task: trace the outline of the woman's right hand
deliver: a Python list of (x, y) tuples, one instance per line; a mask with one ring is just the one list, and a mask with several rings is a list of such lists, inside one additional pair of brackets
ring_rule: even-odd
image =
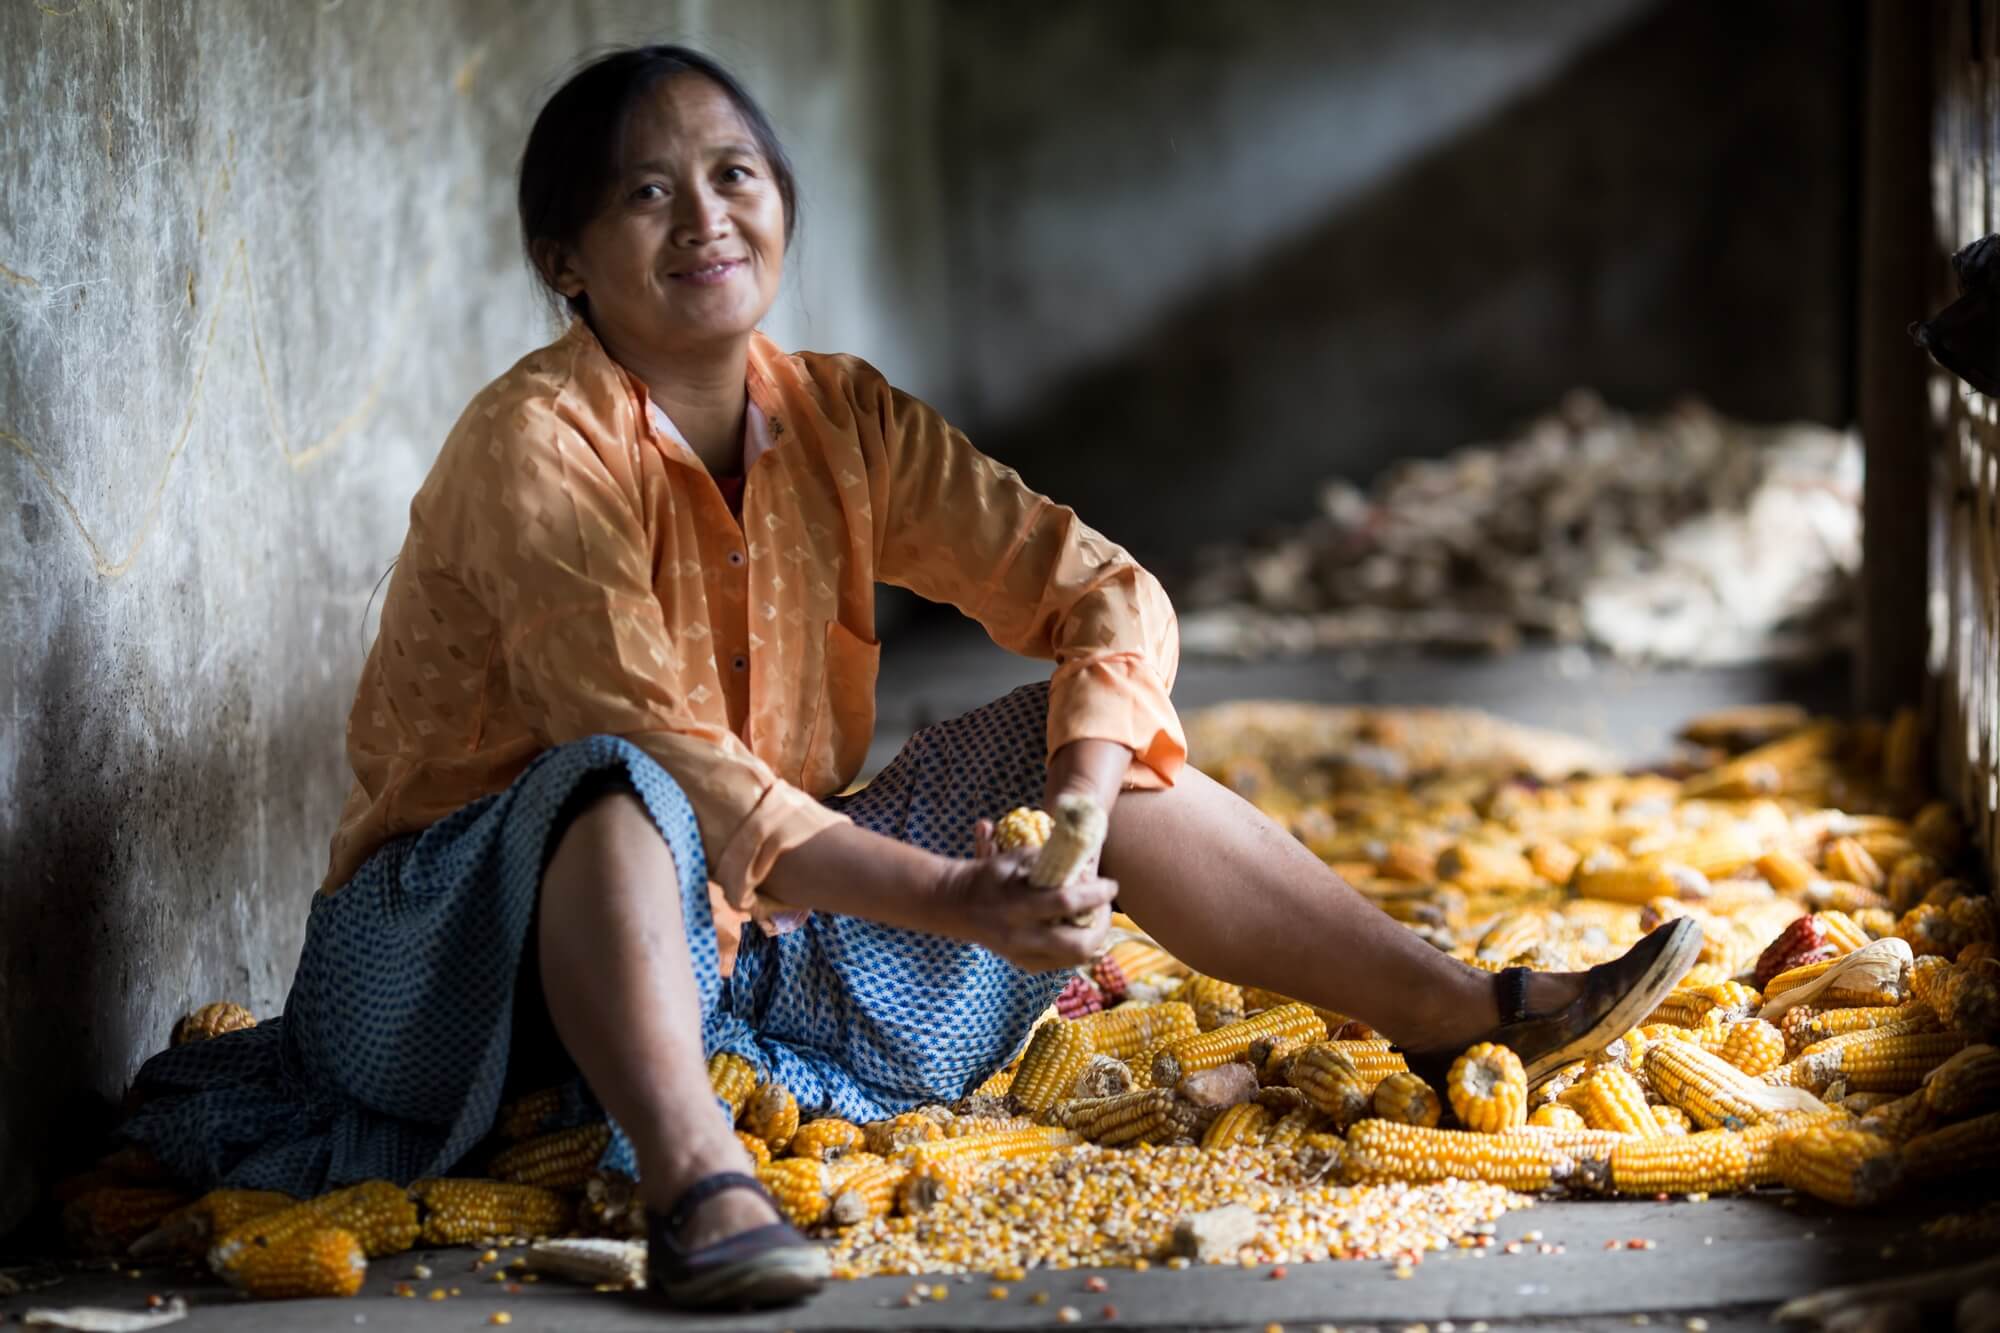
[[(975, 835), (980, 854), (972, 860), (951, 862), (951, 880), (944, 896), (953, 920), (949, 932), (982, 945), (1026, 971), (1037, 972), (1087, 964), (1103, 950), (1117, 887), (1116, 882), (1086, 874), (1061, 889), (1036, 888), (1027, 876), (1037, 854), (1032, 848), (996, 854), (991, 847), (990, 828), (983, 820)], [(1084, 927), (1071, 924), (1074, 917), (1088, 920)]]

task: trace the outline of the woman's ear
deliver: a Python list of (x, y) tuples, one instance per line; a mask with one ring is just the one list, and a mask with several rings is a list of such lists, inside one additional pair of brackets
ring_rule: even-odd
[(584, 292), (584, 282), (571, 263), (568, 249), (554, 240), (544, 239), (535, 243), (532, 254), (537, 268), (547, 282), (566, 298), (575, 298)]

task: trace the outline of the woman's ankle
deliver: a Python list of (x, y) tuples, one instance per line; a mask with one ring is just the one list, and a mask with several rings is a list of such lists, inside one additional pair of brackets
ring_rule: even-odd
[(663, 1213), (673, 1207), (688, 1189), (704, 1178), (718, 1173), (731, 1172), (754, 1175), (754, 1167), (745, 1151), (731, 1133), (675, 1136), (670, 1145), (640, 1155), (639, 1196), (648, 1208)]

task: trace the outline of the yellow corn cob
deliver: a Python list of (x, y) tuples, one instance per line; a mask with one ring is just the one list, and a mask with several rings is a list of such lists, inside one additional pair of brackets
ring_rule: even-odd
[(1188, 968), (1149, 940), (1137, 938), (1125, 938), (1112, 943), (1106, 954), (1130, 982), (1139, 982), (1155, 976), (1180, 977), (1187, 975)]
[(1527, 857), (1530, 867), (1544, 881), (1553, 885), (1566, 885), (1582, 859), (1578, 852), (1566, 844), (1551, 840), (1541, 840), (1530, 844), (1527, 850)]
[(1191, 1037), (1183, 1037), (1166, 1043), (1153, 1055), (1151, 1085), (1169, 1089), (1187, 1074), (1244, 1058), (1250, 1044), (1261, 1037), (1285, 1035), (1323, 1042), (1328, 1035), (1322, 1018), (1306, 1005), (1287, 1005), (1265, 1011), (1252, 1018)]
[(719, 1052), (709, 1058), (708, 1071), (712, 1086), (718, 1099), (727, 1104), (732, 1122), (740, 1116), (757, 1084), (756, 1068), (743, 1056), (730, 1052)]
[(1772, 977), (1763, 989), (1766, 1000), (1773, 999), (1796, 987), (1817, 979), (1834, 966), (1838, 959), (1830, 959), (1794, 967)]
[(1729, 1023), (1725, 1030), (1725, 1036), (1717, 1053), (1727, 1062), (1752, 1078), (1760, 1076), (1784, 1063), (1787, 1053), (1786, 1037), (1775, 1026), (1760, 1019), (1751, 1018)]
[(1218, 1150), (1258, 1141), (1270, 1127), (1272, 1115), (1268, 1109), (1253, 1102), (1246, 1102), (1224, 1109), (1210, 1125), (1203, 1138), (1201, 1146), (1205, 1149)]
[(1587, 869), (1588, 861), (1572, 876), (1571, 887), (1578, 897), (1642, 905), (1656, 898), (1700, 898), (1707, 894), (1710, 887), (1706, 878), (1690, 867), (1650, 861), (1639, 862), (1597, 870)]
[(1100, 1097), (1117, 1095), (1132, 1091), (1140, 1086), (1133, 1067), (1111, 1056), (1092, 1054), (1072, 1085), (1071, 1097)]
[(934, 1118), (912, 1110), (885, 1120), (871, 1122), (862, 1126), (865, 1146), (868, 1152), (885, 1157), (915, 1143), (945, 1138), (943, 1125)]
[(835, 1117), (825, 1117), (809, 1121), (799, 1127), (792, 1139), (791, 1150), (794, 1156), (818, 1162), (834, 1160), (851, 1152), (862, 1149), (865, 1143), (865, 1135), (859, 1127), (848, 1121)]
[(228, 1275), (251, 1248), (273, 1246), (305, 1231), (336, 1229), (352, 1232), (370, 1258), (405, 1252), (416, 1242), (420, 1229), (416, 1202), (404, 1188), (383, 1179), (357, 1184), (253, 1218), (222, 1234), (208, 1252), (210, 1265), (218, 1274)]
[[(1108, 815), (1095, 799), (1087, 795), (1068, 794), (1058, 797), (1051, 828), (1029, 873), (1029, 882), (1036, 887), (1048, 889), (1064, 887), (1099, 855), (1108, 829)], [(1090, 924), (1089, 913), (1071, 919), (1072, 926), (1084, 927)]]
[[(1585, 1151), (1579, 1146), (1589, 1131), (1573, 1134), (1532, 1131), (1496, 1134), (1408, 1125), (1380, 1119), (1360, 1121), (1347, 1133), (1347, 1173), (1359, 1183), (1428, 1183), (1451, 1178), (1489, 1183), (1516, 1190), (1537, 1191), (1565, 1184), (1580, 1175), (1577, 1156)], [(1618, 1136), (1597, 1134), (1598, 1152), (1605, 1152)]]
[(1901, 1184), (1901, 1167), (1897, 1147), (1887, 1139), (1863, 1131), (1830, 1123), (1813, 1125), (1781, 1138), (1776, 1148), (1779, 1179), (1788, 1186), (1822, 1200), (1851, 1207), (1873, 1206), (1889, 1197)]
[(1559, 924), (1559, 915), (1546, 909), (1529, 909), (1506, 913), (1495, 919), (1480, 937), (1473, 954), (1476, 960), (1505, 963), (1533, 948), (1548, 938), (1553, 927)]
[(409, 1189), (424, 1209), (420, 1239), (427, 1245), (441, 1246), (468, 1244), (488, 1237), (553, 1235), (567, 1230), (575, 1220), (571, 1199), (549, 1188), (470, 1178), (433, 1178), (416, 1181)]
[(816, 1225), (825, 1217), (830, 1206), (824, 1165), (819, 1161), (803, 1157), (792, 1157), (775, 1161), (756, 1170), (757, 1179), (771, 1194), (780, 1212), (793, 1226), (803, 1229)]
[(1567, 1105), (1551, 1102), (1539, 1106), (1529, 1114), (1527, 1125), (1533, 1128), (1563, 1131), (1582, 1131), (1588, 1128), (1581, 1114)]
[(770, 1148), (765, 1140), (744, 1130), (735, 1130), (735, 1136), (752, 1162), (753, 1166), (762, 1166), (770, 1163), (773, 1156)]
[(996, 1071), (985, 1079), (974, 1091), (973, 1095), (977, 1097), (1003, 1097), (1009, 1094), (1015, 1074), (1015, 1068), (1011, 1065)]
[(1644, 1195), (1734, 1192), (1747, 1188), (1751, 1172), (1750, 1153), (1741, 1134), (1722, 1130), (1709, 1130), (1700, 1132), (1663, 1135), (1647, 1139), (1631, 1138), (1617, 1144), (1610, 1153), (1610, 1178), (1612, 1191), (1626, 1195)]
[(1004, 815), (995, 823), (994, 842), (997, 849), (1003, 852), (1018, 850), (1024, 848), (1035, 849), (1046, 845), (1054, 826), (1053, 818), (1045, 811), (1028, 807), (1018, 807)]
[(1348, 1058), (1363, 1078), (1372, 1086), (1394, 1074), (1406, 1071), (1408, 1067), (1401, 1053), (1395, 1050), (1389, 1040), (1378, 1038), (1352, 1040), (1336, 1040), (1328, 1043)]
[(1418, 1075), (1406, 1070), (1389, 1074), (1376, 1085), (1371, 1101), (1372, 1113), (1377, 1117), (1403, 1123), (1429, 1127), (1438, 1125), (1442, 1112), (1441, 1102), (1435, 1091)]
[(63, 1225), (67, 1237), (73, 1247), (93, 1255), (123, 1254), (129, 1245), (161, 1225), (168, 1216), (192, 1202), (184, 1191), (168, 1188), (112, 1185), (89, 1190), (68, 1201), (63, 1208)]
[(1903, 912), (1918, 904), (1932, 887), (1944, 879), (1947, 873), (1945, 865), (1931, 856), (1921, 852), (1902, 858), (1890, 873), (1882, 890), (1892, 911)]
[(1493, 1134), (1525, 1125), (1527, 1089), (1524, 1069), (1512, 1049), (1491, 1043), (1481, 1043), (1468, 1049), (1452, 1064), (1447, 1079), (1447, 1093), (1455, 1115), (1469, 1130)]
[(1285, 1085), (1286, 1072), (1292, 1058), (1314, 1043), (1300, 1038), (1285, 1036), (1259, 1038), (1252, 1042), (1246, 1054), (1245, 1061), (1258, 1071), (1260, 1083), (1267, 1085)]
[(1843, 956), (1872, 942), (1872, 937), (1847, 913), (1835, 910), (1827, 910), (1813, 914), (1815, 921), (1819, 924), (1825, 942), (1833, 946)]
[(1330, 1118), (1341, 1132), (1368, 1113), (1376, 1080), (1365, 1079), (1347, 1056), (1332, 1043), (1322, 1042), (1308, 1045), (1289, 1059), (1286, 1071), (1287, 1082), (1304, 1093), (1310, 1103)]
[(899, 1164), (884, 1162), (870, 1165), (847, 1176), (835, 1190), (828, 1212), (828, 1218), (834, 1225), (853, 1225), (871, 1218), (886, 1216), (894, 1205), (898, 1191), (909, 1169)]
[(1910, 1139), (1902, 1146), (1902, 1159), (1908, 1179), (1919, 1182), (1966, 1176), (1991, 1170), (2000, 1164), (2000, 1113), (1988, 1113), (1934, 1130)]
[(1922, 1089), (1893, 1099), (1865, 1113), (1859, 1126), (1899, 1144), (1931, 1131), (1938, 1125), (1938, 1117), (1930, 1111), (1926, 1094)]
[(1945, 1032), (1901, 1032), (1894, 1024), (1830, 1038), (1804, 1050), (1791, 1062), (1765, 1076), (1765, 1081), (1774, 1085), (1822, 1090), (1839, 1080), (1850, 1091), (1910, 1092), (1919, 1086), (1924, 1075), (1967, 1044), (1964, 1034)]
[(1813, 867), (1802, 857), (1788, 849), (1774, 849), (1757, 858), (1756, 866), (1759, 872), (1772, 887), (1782, 892), (1802, 891), (1815, 877)]
[(1080, 1024), (1060, 1019), (1043, 1022), (1036, 1028), (1023, 1055), (1010, 1090), (1013, 1099), (1031, 1113), (1039, 1114), (1071, 1095), (1074, 1084), (1094, 1052), (1091, 1036)]
[(253, 1015), (244, 1007), (230, 1002), (217, 1002), (200, 1007), (177, 1021), (170, 1037), (170, 1046), (177, 1047), (192, 1042), (211, 1039), (229, 1032), (251, 1028), (257, 1025)]
[(274, 1191), (238, 1189), (216, 1189), (162, 1217), (157, 1225), (133, 1242), (128, 1250), (133, 1259), (146, 1260), (173, 1256), (193, 1258), (202, 1254), (216, 1237), (245, 1222), (297, 1202), (292, 1196)]
[(756, 1090), (744, 1108), (743, 1124), (748, 1133), (763, 1142), (771, 1153), (783, 1153), (800, 1126), (800, 1115), (795, 1096), (781, 1084), (769, 1083)]
[(1199, 1029), (1205, 1032), (1242, 1020), (1245, 1015), (1245, 995), (1240, 987), (1213, 977), (1195, 974), (1186, 981), (1175, 998), (1193, 1007)]
[(1735, 799), (1784, 794), (1796, 788), (1815, 765), (1831, 758), (1841, 739), (1837, 724), (1816, 722), (1784, 738), (1750, 750), (1706, 772), (1688, 778), (1680, 785), (1682, 799)]
[(496, 1154), (488, 1165), (488, 1172), (499, 1181), (550, 1188), (580, 1188), (593, 1172), (610, 1141), (610, 1127), (604, 1123), (557, 1130), (521, 1141)]
[(1664, 1135), (1679, 1135), (1693, 1133), (1693, 1126), (1690, 1117), (1678, 1107), (1661, 1103), (1650, 1104), (1648, 1110)]
[(1691, 1042), (1667, 1041), (1649, 1045), (1645, 1058), (1647, 1075), (1654, 1091), (1666, 1101), (1686, 1112), (1696, 1126), (1703, 1129), (1734, 1128), (1768, 1117), (1781, 1102), (1769, 1096), (1773, 1089), (1743, 1074), (1733, 1066)]
[(500, 1107), (494, 1126), (494, 1135), (509, 1143), (514, 1143), (536, 1134), (547, 1120), (562, 1108), (562, 1088), (552, 1086), (539, 1089), (516, 1098)]
[(1822, 860), (1829, 878), (1855, 884), (1869, 890), (1880, 890), (1887, 881), (1887, 876), (1878, 863), (1858, 841), (1851, 837), (1836, 838), (1828, 847)]
[(973, 1165), (996, 1161), (1032, 1159), (1065, 1150), (1079, 1142), (1075, 1135), (1058, 1126), (1033, 1126), (1025, 1128), (1007, 1129), (913, 1144), (897, 1153), (897, 1160), (912, 1166), (945, 1164)]
[(1739, 826), (1731, 824), (1682, 835), (1647, 853), (1662, 863), (1685, 865), (1712, 880), (1725, 878), (1755, 863), (1762, 850), (1761, 840)]
[(1087, 1016), (1075, 1023), (1088, 1042), (1091, 1052), (1128, 1060), (1147, 1054), (1172, 1041), (1199, 1033), (1201, 1029), (1193, 1008), (1180, 1000), (1156, 1004), (1125, 1004)]
[(958, 1117), (944, 1125), (944, 1138), (954, 1139), (1034, 1128), (1036, 1123), (1031, 1116), (1002, 1116), (967, 1115)]
[(1644, 1091), (1630, 1072), (1616, 1065), (1605, 1065), (1583, 1080), (1579, 1110), (1587, 1127), (1646, 1138), (1659, 1137), (1662, 1131), (1647, 1108)]
[(1071, 1101), (1058, 1108), (1059, 1123), (1064, 1128), (1089, 1141), (1108, 1147), (1128, 1143), (1162, 1143), (1189, 1135), (1193, 1126), (1193, 1107), (1177, 1098), (1170, 1089), (1155, 1087), (1111, 1097)]
[(1907, 911), (1898, 921), (1895, 935), (1909, 943), (1913, 954), (1920, 956), (1939, 956), (1949, 958), (1956, 952), (1958, 945), (1958, 932), (1947, 909), (1930, 904), (1921, 904)]
[(1518, 848), (1488, 842), (1460, 841), (1445, 848), (1436, 859), (1435, 870), (1437, 878), (1456, 884), (1470, 892), (1488, 892), (1531, 885), (1539, 877)]
[(356, 1295), (365, 1281), (367, 1263), (361, 1244), (352, 1233), (343, 1229), (324, 1228), (296, 1233), (273, 1245), (252, 1247), (228, 1273), (231, 1284), (255, 1298), (267, 1299), (345, 1298)]
[(646, 1272), (646, 1245), (642, 1242), (605, 1238), (565, 1238), (539, 1242), (529, 1247), (521, 1257), (521, 1263), (528, 1272), (556, 1276), (571, 1282), (587, 1284), (598, 1290), (644, 1288)]
[(1299, 1147), (1307, 1135), (1320, 1132), (1330, 1123), (1327, 1117), (1315, 1107), (1305, 1104), (1286, 1112), (1275, 1121), (1263, 1139), (1264, 1145), (1272, 1148), (1291, 1149)]
[(1935, 1016), (1928, 1006), (1918, 1000), (1903, 1005), (1824, 1009), (1803, 1005), (1795, 1007), (1784, 1015), (1780, 1027), (1786, 1041), (1788, 1054), (1792, 1056), (1829, 1038), (1861, 1030), (1892, 1026), (1898, 1031), (1926, 1031), (1936, 1026)]
[[(1594, 1066), (1590, 1061), (1577, 1060), (1559, 1068), (1529, 1094), (1530, 1107), (1536, 1107), (1554, 1102), (1583, 1079)], [(1632, 1049), (1636, 1046), (1643, 1047), (1643, 1039), (1635, 1032), (1622, 1039), (1627, 1051), (1627, 1067), (1637, 1072), (1639, 1067), (1638, 1053)]]
[(1925, 1078), (1922, 1089), (1927, 1109), (1942, 1120), (1953, 1120), (2000, 1105), (2000, 1049), (1982, 1044), (1964, 1048), (1942, 1063)]
[(961, 1193), (976, 1172), (976, 1164), (947, 1161), (919, 1163), (911, 1167), (898, 1184), (895, 1205), (896, 1211), (905, 1217), (916, 1218), (939, 1204)]

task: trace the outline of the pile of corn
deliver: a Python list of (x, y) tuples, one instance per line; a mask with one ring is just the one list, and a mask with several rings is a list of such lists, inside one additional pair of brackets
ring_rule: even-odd
[[(1079, 972), (1013, 1063), (963, 1099), (864, 1125), (813, 1115), (736, 1054), (714, 1056), (709, 1075), (763, 1181), (794, 1224), (831, 1239), (840, 1276), (1096, 1265), (1422, 1256), (1538, 1192), (1629, 1195), (1706, 1194), (1782, 1184), (1840, 1204), (1867, 1205), (1946, 1174), (2000, 1165), (2000, 912), (1972, 880), (1962, 827), (1948, 806), (1923, 799), (1915, 722), (1835, 724), (1776, 709), (1720, 714), (1689, 725), (1694, 761), (1676, 772), (1523, 781), (1445, 769), (1273, 765), (1257, 754), (1217, 755), (1205, 766), (1283, 823), (1370, 899), (1442, 951), (1483, 968), (1580, 969), (1616, 956), (1660, 922), (1691, 915), (1704, 929), (1702, 960), (1676, 992), (1620, 1043), (1529, 1090), (1514, 1052), (1485, 1044), (1464, 1052), (1441, 1089), (1426, 1087), (1366, 1025), (1288, 997), (1192, 972), (1119, 916), (1107, 954)], [(359, 1186), (315, 1201), (96, 1190), (72, 1202), (73, 1227), (98, 1247), (201, 1254), (234, 1283), (258, 1294), (334, 1294), (357, 1287), (368, 1257), (405, 1248), (565, 1233), (644, 1234), (633, 1183), (599, 1170), (607, 1126), (547, 1130), (561, 1101), (552, 1089), (503, 1107), (484, 1179)], [(1233, 1209), (1235, 1224), (1208, 1233), (1203, 1220)]]

